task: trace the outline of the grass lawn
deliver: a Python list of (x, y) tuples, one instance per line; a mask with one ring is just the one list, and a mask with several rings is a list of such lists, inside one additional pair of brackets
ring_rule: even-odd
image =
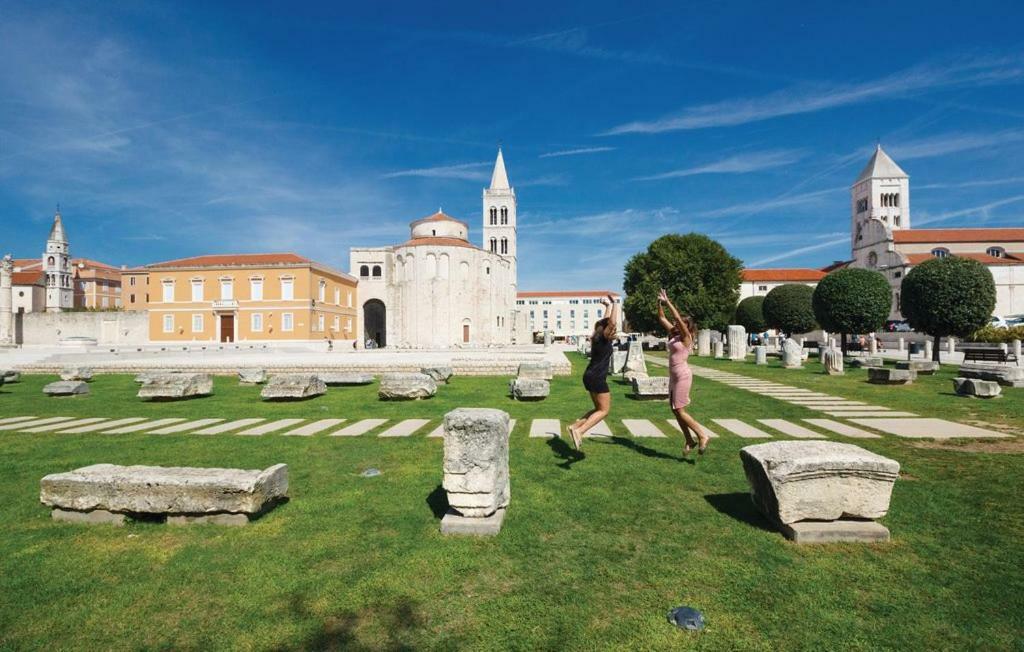
[[(374, 387), (331, 389), (327, 396), (298, 404), (260, 404), (257, 390), (220, 377), (213, 397), (180, 403), (141, 404), (130, 376), (99, 376), (88, 398), (45, 399), (39, 389), (51, 378), (34, 377), (0, 388), (0, 417), (31, 414), (117, 417), (430, 418), (433, 422), (411, 438), (151, 435), (0, 434), (0, 649), (367, 649), (742, 649), (747, 650), (1018, 649), (1024, 633), (1024, 509), (1018, 496), (1024, 484), (1024, 459), (1018, 447), (931, 447), (889, 436), (855, 443), (900, 460), (905, 475), (896, 485), (887, 524), (895, 538), (890, 544), (796, 547), (771, 530), (751, 506), (737, 451), (749, 442), (727, 435), (713, 441), (709, 454), (691, 463), (680, 459), (681, 438), (588, 440), (580, 456), (559, 440), (528, 439), (525, 419), (572, 418), (589, 406), (579, 382), (581, 358), (574, 357), (575, 377), (555, 379), (550, 400), (525, 405), (507, 399), (505, 378), (457, 378), (430, 401), (395, 404), (377, 402)], [(55, 524), (37, 500), (41, 476), (97, 462), (261, 468), (280, 461), (290, 464), (291, 500), (247, 527), (131, 525), (124, 528)], [(445, 499), (440, 490), (442, 441), (423, 437), (449, 409), (461, 406), (500, 407), (519, 420), (511, 446), (512, 500), (501, 535), (491, 539), (443, 538), (438, 530)], [(907, 388), (875, 388), (857, 380), (863, 371), (839, 378), (769, 368), (701, 359), (706, 364), (933, 416), (1024, 427), (1018, 397), (1012, 394), (994, 403), (968, 402), (949, 396), (948, 373)], [(693, 413), (699, 418), (805, 418), (821, 414), (700, 378), (695, 380)], [(612, 430), (623, 434), (620, 418), (668, 419), (666, 405), (628, 400), (625, 386), (614, 383)], [(702, 609), (709, 625), (701, 635), (676, 631), (664, 619), (669, 609), (682, 603)], [(358, 473), (371, 465), (384, 471), (374, 479)]]

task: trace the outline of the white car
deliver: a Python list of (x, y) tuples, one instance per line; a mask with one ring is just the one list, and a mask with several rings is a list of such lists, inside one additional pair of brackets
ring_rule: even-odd
[(1004, 329), (1008, 327), (1007, 321), (1003, 318), (994, 314), (990, 319), (989, 326), (1000, 329)]
[(1024, 325), (1024, 314), (1017, 314), (1005, 317), (1005, 322), (1008, 327), (1013, 327), (1020, 326)]

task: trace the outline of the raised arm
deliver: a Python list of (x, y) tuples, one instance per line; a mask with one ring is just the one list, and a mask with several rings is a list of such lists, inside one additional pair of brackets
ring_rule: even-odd
[(658, 319), (661, 324), (666, 331), (666, 332), (670, 333), (674, 325), (666, 318), (664, 310), (664, 302), (659, 295), (658, 312)]
[(672, 314), (676, 324), (679, 329), (680, 333), (684, 340), (692, 339), (693, 335), (689, 330), (684, 319), (683, 319), (675, 305), (668, 297), (664, 290), (662, 291), (665, 301), (669, 308)]
[(616, 326), (618, 318), (618, 306), (611, 295), (609, 295), (603, 302), (606, 306), (606, 313), (607, 323), (604, 329), (604, 335), (606, 339), (611, 339), (615, 337), (617, 330)]

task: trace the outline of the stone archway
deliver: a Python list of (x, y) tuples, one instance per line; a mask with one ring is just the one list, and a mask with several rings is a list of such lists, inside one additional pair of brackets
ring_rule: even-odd
[(386, 308), (384, 303), (378, 299), (370, 299), (363, 304), (364, 327), (363, 331), (365, 339), (371, 339), (380, 347), (386, 347)]

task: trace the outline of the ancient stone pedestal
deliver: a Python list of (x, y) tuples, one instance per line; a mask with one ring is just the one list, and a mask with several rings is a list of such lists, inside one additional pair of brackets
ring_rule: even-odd
[(50, 383), (43, 387), (43, 392), (45, 395), (58, 397), (88, 395), (90, 391), (88, 384), (83, 381), (62, 381), (64, 380)]
[(416, 373), (388, 373), (382, 375), (378, 395), (381, 400), (418, 400), (433, 397), (437, 392), (437, 385), (433, 378), (424, 374)]
[(1001, 395), (1001, 386), (995, 381), (958, 377), (953, 379), (954, 390), (958, 395), (965, 396), (983, 398), (995, 398)]
[(883, 367), (868, 367), (868, 382), (874, 384), (902, 385), (911, 384), (916, 380), (917, 372), (912, 369), (895, 369)]
[(1021, 361), (1022, 345), (1021, 340), (1015, 339), (1012, 343), (1012, 349), (1017, 361), (1019, 365)]
[(989, 364), (971, 363), (962, 365), (958, 371), (959, 377), (993, 381), (1005, 387), (1024, 387), (1024, 368), (1011, 364)]
[(755, 360), (755, 364), (760, 365), (767, 365), (767, 347), (764, 345), (759, 345), (754, 347)]
[(896, 369), (905, 370), (909, 369), (914, 371), (919, 375), (933, 375), (940, 367), (939, 363), (934, 362), (929, 359), (925, 360), (916, 360), (898, 361), (894, 364)]
[(204, 374), (193, 374), (180, 373), (172, 374), (152, 375), (141, 385), (137, 394), (138, 398), (160, 400), (176, 400), (207, 396), (213, 394), (213, 382), (211, 376)]
[(697, 355), (703, 357), (709, 357), (711, 354), (711, 329), (702, 329), (698, 331), (697, 338)]
[(628, 355), (627, 351), (614, 350), (612, 356), (609, 372), (609, 374), (620, 374), (624, 371), (626, 360)]
[(267, 382), (268, 376), (265, 370), (261, 368), (247, 368), (238, 370), (238, 375), (240, 384), (245, 384), (249, 385), (262, 384)]
[(510, 381), (509, 391), (514, 400), (530, 401), (543, 400), (549, 396), (550, 392), (550, 382), (546, 380), (522, 378), (515, 378)]
[(868, 339), (868, 355), (873, 357), (877, 356), (878, 350), (878, 345), (877, 338), (873, 332)]
[(788, 338), (783, 342), (782, 357), (783, 367), (789, 369), (798, 369), (802, 367), (803, 359), (803, 352), (801, 344), (792, 338)]
[(946, 344), (947, 354), (951, 356), (955, 353), (956, 338), (950, 336), (946, 338)]
[(449, 510), (441, 522), (441, 533), (446, 534), (494, 535), (499, 532), (510, 497), (508, 460), (509, 428), (509, 414), (499, 410), (478, 408), (460, 408), (446, 414), (444, 420), (444, 442), (443, 487), (447, 494)]
[(148, 371), (144, 371), (137, 374), (134, 379), (134, 383), (142, 384), (149, 382), (154, 378), (155, 378), (167, 375), (182, 373), (180, 370), (160, 370)]
[(623, 370), (623, 378), (629, 382), (638, 377), (648, 377), (648, 372), (644, 352), (642, 348), (642, 344), (638, 341), (630, 342), (627, 356)]
[(926, 339), (924, 346), (924, 358), (927, 360), (931, 360), (934, 352), (934, 344), (932, 339)]
[(517, 377), (522, 378), (529, 378), (545, 380), (550, 380), (554, 377), (551, 363), (547, 361), (536, 361), (534, 362), (524, 362), (519, 365), (517, 373)]
[(420, 372), (431, 377), (438, 383), (443, 383), (447, 384), (453, 373), (451, 366), (433, 366), (421, 368)]
[(820, 356), (822, 365), (826, 374), (831, 375), (844, 375), (843, 358), (841, 350), (833, 348), (823, 350)]
[(374, 376), (368, 373), (352, 372), (323, 372), (316, 375), (328, 386), (354, 386), (371, 384), (374, 380)]
[(287, 465), (280, 464), (261, 470), (178, 467), (129, 466), (97, 464), (65, 473), (47, 475), (41, 480), (40, 502), (53, 508), (53, 520), (83, 523), (123, 523), (125, 517), (134, 518), (144, 515), (167, 515), (169, 524), (174, 517), (176, 525), (194, 522), (219, 522), (223, 524), (242, 524), (287, 497), (288, 483)]
[(740, 453), (754, 503), (767, 518), (778, 526), (788, 538), (800, 543), (832, 541), (883, 541), (888, 539), (888, 530), (871, 520), (884, 516), (888, 511), (892, 490), (899, 471), (899, 463), (851, 444), (825, 441), (780, 441), (745, 447)]
[(712, 343), (713, 353), (714, 358), (720, 359), (725, 357), (724, 349), (724, 345), (721, 340), (717, 340)]
[(639, 377), (632, 380), (633, 397), (640, 400), (663, 400), (669, 397), (669, 377)]
[(729, 325), (727, 330), (728, 352), (729, 359), (733, 361), (744, 361), (746, 356), (747, 334), (745, 328), (740, 325)]
[(13, 268), (13, 258), (7, 253), (0, 262), (0, 348), (14, 346), (13, 298), (12, 282)]
[(870, 357), (853, 358), (849, 361), (849, 365), (851, 368), (872, 367), (879, 367), (884, 366), (884, 360), (880, 357)]
[(302, 400), (326, 394), (326, 384), (315, 374), (282, 374), (271, 377), (267, 383), (261, 391), (261, 400)]
[(905, 351), (905, 341), (904, 337), (900, 336), (902, 337), (898, 337), (898, 347), (897, 351), (901, 353)]
[(79, 367), (73, 366), (63, 368), (59, 374), (61, 380), (70, 381), (82, 381), (87, 382), (92, 380), (93, 376), (93, 370), (88, 367)]
[(2, 378), (4, 383), (15, 383), (20, 382), (20, 371), (8, 369), (0, 371), (0, 375)]

